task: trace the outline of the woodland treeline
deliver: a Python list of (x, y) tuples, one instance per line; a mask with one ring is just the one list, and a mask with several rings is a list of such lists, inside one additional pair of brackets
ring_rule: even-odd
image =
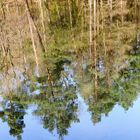
[[(109, 88), (112, 84), (112, 78), (117, 76), (120, 70), (126, 67), (126, 59), (128, 58), (128, 54), (139, 44), (140, 37), (139, 33), (140, 21), (140, 4), (139, 0), (84, 0), (32, 0), (0, 0), (0, 7), (0, 61), (1, 71), (7, 71), (12, 67), (18, 66), (19, 67), (25, 67), (28, 63), (32, 66), (36, 65), (38, 70), (38, 76), (45, 76), (41, 73), (47, 74), (49, 85), (53, 87), (56, 78), (60, 77), (62, 67), (65, 62), (76, 61), (81, 63), (75, 67), (80, 73), (81, 64), (86, 61), (87, 65), (90, 66), (91, 79), (94, 81), (94, 89), (97, 89), (100, 74), (105, 67), (104, 77)], [(32, 68), (28, 68), (28, 72), (32, 70)]]
[[(60, 51), (64, 54), (76, 54), (77, 56), (83, 53), (83, 49), (90, 55), (88, 55), (93, 61), (93, 66), (95, 67), (97, 63), (97, 57), (100, 55), (104, 55), (106, 56), (117, 50), (118, 51), (119, 46), (123, 46), (128, 47), (132, 41), (136, 36), (136, 31), (138, 27), (140, 20), (140, 4), (139, 0), (132, 0), (134, 1), (126, 0), (0, 0), (0, 26), (1, 30), (0, 41), (0, 57), (5, 59), (0, 60), (1, 65), (6, 66), (13, 65), (20, 62), (21, 64), (25, 63), (33, 56), (35, 61), (38, 66), (40, 62), (40, 57), (56, 55), (58, 56)], [(56, 54), (52, 53), (55, 51)], [(21, 57), (23, 61), (21, 62)]]

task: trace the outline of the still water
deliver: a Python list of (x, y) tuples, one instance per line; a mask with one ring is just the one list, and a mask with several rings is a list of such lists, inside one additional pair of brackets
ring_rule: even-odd
[[(115, 140), (139, 140), (140, 138), (139, 130), (140, 128), (140, 98), (136, 99), (138, 100), (134, 102), (133, 108), (132, 106), (127, 112), (123, 108), (116, 104), (113, 109), (109, 114), (108, 117), (103, 116), (101, 122), (97, 124), (93, 125), (91, 118), (90, 112), (87, 111), (87, 107), (82, 98), (80, 97), (78, 98), (79, 104), (79, 111), (78, 113), (79, 123), (76, 123), (72, 122), (70, 127), (66, 130), (68, 130), (68, 135), (63, 137), (66, 140), (79, 139), (83, 140), (87, 139), (88, 140), (94, 140), (92, 139), (99, 140), (110, 140), (114, 139)], [(46, 129), (44, 129), (40, 119), (32, 114), (33, 110), (35, 110), (35, 106), (31, 105), (29, 105), (28, 109), (24, 110), (26, 111), (24, 118), (25, 127), (23, 128), (23, 132), (20, 134), (23, 140), (33, 140), (31, 139), (40, 140), (47, 140), (45, 139), (52, 140), (57, 140), (59, 139), (59, 135), (57, 134), (56, 129), (51, 133)], [(1, 138), (4, 140), (13, 140), (17, 138), (15, 138), (9, 134), (10, 127), (8, 126), (7, 122), (2, 122), (2, 119), (0, 122)]]
[[(87, 82), (82, 82), (78, 76), (76, 78), (76, 72), (68, 65), (63, 64), (63, 72), (64, 72), (54, 84), (53, 87), (49, 86), (44, 82), (45, 76), (38, 78), (37, 76), (33, 78), (28, 78), (26, 74), (23, 70), (16, 68), (12, 69), (15, 71), (15, 75), (13, 77), (10, 70), (8, 74), (6, 79), (4, 74), (1, 74), (1, 82), (0, 115), (0, 135), (3, 140), (33, 140), (31, 139), (40, 140), (57, 140), (61, 139), (68, 140), (74, 140), (78, 139), (83, 140), (138, 140), (140, 139), (139, 128), (140, 130), (140, 111), (139, 84), (139, 76), (135, 76), (139, 71), (136, 73), (130, 64), (131, 72), (129, 71), (128, 75), (123, 75), (119, 77), (119, 80), (114, 81), (112, 86), (108, 90), (104, 84), (100, 85), (103, 82), (98, 83), (98, 95), (96, 96), (97, 100), (94, 100), (94, 94), (92, 93), (92, 89), (90, 85), (94, 83), (93, 81), (84, 80)], [(4, 81), (8, 78), (8, 85), (6, 85)], [(33, 74), (36, 75), (36, 69)], [(65, 72), (65, 77), (62, 76)], [(84, 68), (86, 67), (84, 63)], [(85, 76), (88, 77), (88, 74)]]

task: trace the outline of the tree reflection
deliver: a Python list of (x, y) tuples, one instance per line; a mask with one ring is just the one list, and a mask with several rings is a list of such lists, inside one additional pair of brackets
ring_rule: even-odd
[[(34, 111), (34, 115), (38, 116), (41, 118), (43, 125), (44, 128), (50, 130), (48, 131), (52, 132), (55, 130), (56, 130), (58, 135), (59, 135), (60, 139), (63, 139), (63, 136), (68, 134), (68, 128), (70, 128), (72, 122), (79, 122), (78, 115), (77, 116), (78, 107), (76, 89), (74, 83), (70, 82), (71, 80), (68, 73), (61, 72), (57, 72), (59, 76), (56, 76), (56, 72), (54, 69), (55, 73), (55, 80), (52, 87), (49, 86), (49, 87), (40, 86), (40, 94), (35, 96), (34, 99), (34, 103), (38, 106), (36, 110)], [(64, 74), (65, 76), (63, 77), (62, 75)], [(44, 81), (43, 78), (42, 81)]]
[(38, 108), (34, 111), (34, 115), (40, 116), (43, 124), (43, 126), (44, 128), (50, 130), (48, 131), (52, 132), (56, 129), (58, 134), (61, 139), (63, 136), (68, 134), (68, 130), (67, 130), (71, 125), (72, 122), (78, 122), (77, 113), (78, 106), (76, 102), (77, 96), (75, 93), (75, 91), (74, 87), (72, 87), (68, 89), (64, 89), (60, 87), (55, 87), (54, 96), (49, 97), (48, 94), (50, 93), (43, 94), (43, 93), (37, 96), (36, 99), (36, 103), (38, 106)]
[[(133, 104), (133, 103), (137, 98), (140, 91), (140, 86), (139, 88), (140, 81), (139, 76), (140, 78), (140, 47), (136, 44), (132, 49), (128, 51), (127, 55), (127, 59), (124, 61), (128, 64), (127, 65), (116, 71), (112, 66), (116, 64), (111, 65), (107, 68), (103, 66), (101, 70), (98, 67), (98, 84), (96, 88), (96, 95), (95, 93), (94, 86), (92, 86), (94, 82), (95, 79), (91, 80), (92, 74), (89, 67), (86, 69), (86, 73), (88, 68), (88, 76), (84, 78), (84, 86), (82, 83), (81, 88), (81, 89), (83, 93), (81, 93), (88, 105), (88, 109), (91, 113), (92, 117), (92, 120), (94, 124), (100, 122), (103, 115), (107, 116), (111, 111), (114, 107), (117, 104), (121, 106), (126, 110), (128, 110)], [(107, 76), (106, 71), (110, 71), (109, 72)], [(108, 80), (111, 81), (108, 85)], [(121, 64), (122, 63), (118, 64), (121, 65)]]
[(19, 140), (23, 139), (22, 138), (21, 134), (23, 133), (23, 128), (25, 127), (24, 118), (25, 112), (25, 108), (22, 104), (6, 100), (5, 99), (2, 103), (2, 109), (3, 109), (0, 113), (0, 118), (1, 118), (3, 122), (7, 122), (7, 123), (10, 128), (9, 132), (10, 134), (11, 135), (15, 137)]

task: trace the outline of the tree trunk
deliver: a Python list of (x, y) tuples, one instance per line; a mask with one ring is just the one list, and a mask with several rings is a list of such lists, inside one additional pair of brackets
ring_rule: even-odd
[(37, 55), (37, 52), (35, 44), (34, 36), (33, 31), (32, 21), (27, 7), (26, 5), (27, 16), (29, 24), (30, 32), (32, 44), (33, 52), (34, 52), (35, 60), (37, 67), (38, 69), (39, 63)]
[(92, 54), (93, 50), (92, 52), (93, 40), (93, 36), (92, 32), (93, 20), (92, 7), (92, 0), (90, 0), (88, 1), (89, 5), (89, 40), (90, 54), (90, 58), (92, 58)]

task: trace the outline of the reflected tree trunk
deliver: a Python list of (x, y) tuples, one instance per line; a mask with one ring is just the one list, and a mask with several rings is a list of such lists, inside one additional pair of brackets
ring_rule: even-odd
[(93, 43), (93, 67), (95, 72), (94, 75), (94, 92), (95, 100), (97, 100), (97, 79), (98, 81), (97, 77), (98, 79), (97, 72), (97, 47), (96, 49), (97, 45), (96, 43), (97, 29), (97, 19), (96, 21), (97, 17), (97, 0), (94, 0), (94, 12), (93, 10), (94, 14), (94, 22), (93, 27), (94, 25), (93, 29), (94, 28)]
[(39, 0), (40, 13), (41, 21), (42, 28), (43, 36), (43, 42), (46, 43), (46, 35), (44, 21), (44, 17), (43, 6), (44, 0)]
[(27, 14), (29, 25), (31, 38), (33, 51), (34, 52), (35, 60), (37, 67), (38, 68), (39, 67), (39, 63), (38, 59), (37, 52), (35, 44), (34, 35), (33, 31), (32, 20), (29, 13), (27, 6), (26, 4), (26, 7)]
[(44, 3), (46, 10), (47, 19), (48, 23), (51, 23), (51, 18), (49, 9), (49, 5), (47, 0), (45, 0)]
[(92, 58), (92, 53), (93, 39), (92, 28), (93, 24), (93, 20), (92, 7), (92, 0), (88, 0), (89, 6), (89, 42), (90, 54), (90, 58)]
[(69, 17), (71, 29), (73, 24), (72, 21), (72, 13), (71, 6), (71, 2), (72, 1), (68, 0), (69, 13)]
[(110, 17), (110, 25), (112, 25), (112, 14), (113, 10), (112, 12), (113, 7), (112, 3), (113, 5), (112, 0), (108, 0), (109, 7), (110, 11), (109, 9)]
[(25, 0), (25, 4), (27, 12), (27, 14), (28, 14), (30, 19), (32, 22), (34, 28), (37, 34), (39, 40), (40, 46), (42, 50), (43, 53), (47, 52), (46, 51), (43, 43), (42, 38), (36, 24), (35, 23), (33, 19), (33, 16), (31, 10), (29, 6), (28, 0)]
[[(19, 53), (22, 52), (22, 55), (23, 55), (23, 64), (26, 64), (27, 61), (26, 61), (25, 51), (24, 51), (23, 39), (22, 38), (24, 37), (22, 36), (22, 31), (21, 31), (21, 28), (22, 28), (21, 25), (19, 23), (17, 27), (18, 37), (20, 38), (18, 40), (19, 41), (19, 46), (21, 47), (19, 48)], [(18, 7), (18, 3), (17, 0), (15, 1), (15, 4), (16, 4), (16, 11), (18, 16), (18, 21), (20, 21), (20, 15), (19, 15), (19, 7)], [(19, 55), (20, 55), (20, 54)]]
[(124, 4), (123, 6), (123, 0), (121, 0), (121, 22), (123, 26), (124, 21), (123, 8)]

